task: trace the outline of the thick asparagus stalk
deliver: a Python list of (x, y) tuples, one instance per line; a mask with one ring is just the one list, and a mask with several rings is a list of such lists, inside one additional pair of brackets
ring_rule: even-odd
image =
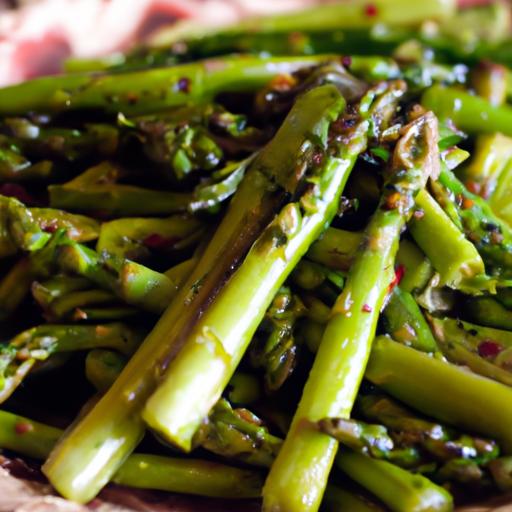
[(441, 119), (450, 118), (458, 128), (472, 134), (500, 132), (508, 136), (512, 136), (512, 108), (508, 106), (495, 106), (485, 99), (454, 88), (434, 85), (424, 93), (421, 101), (424, 107), (431, 110)]
[(367, 489), (381, 500), (394, 512), (451, 512), (453, 508), (452, 496), (444, 489), (436, 485), (426, 478), (418, 474), (415, 475), (386, 461), (372, 459), (371, 457), (348, 451), (339, 455), (336, 459), (336, 465), (348, 476)]
[(334, 306), (289, 433), (267, 479), (264, 489), (264, 511), (294, 511), (317, 510), (337, 448), (337, 441), (307, 425), (326, 417), (348, 418), (369, 356), (379, 314), (390, 284), (393, 280), (393, 266), (401, 231), (412, 214), (415, 196), (425, 185), (430, 175), (436, 176), (439, 163), (437, 122), (433, 114), (425, 114), (407, 126), (394, 151), (392, 168), (379, 207), (366, 230), (365, 239), (350, 270), (344, 289)]
[(102, 347), (114, 349), (126, 354), (132, 354), (140, 342), (142, 337), (140, 332), (135, 331), (120, 323), (90, 326), (64, 325), (43, 325), (35, 327), (21, 333), (15, 337), (6, 345), (0, 348), (0, 365), (2, 376), (0, 380), (0, 403), (6, 400), (15, 390), (37, 361), (43, 361), (56, 353), (89, 349)]
[(375, 343), (366, 373), (368, 379), (408, 405), (444, 422), (497, 439), (504, 451), (509, 454), (512, 449), (511, 418), (512, 390), (504, 385), (474, 374), (383, 337), (378, 337)]
[[(147, 454), (134, 454), (125, 461), (113, 479), (116, 483), (132, 487), (151, 489), (213, 497), (232, 498), (250, 498), (259, 497), (263, 481), (260, 474), (251, 470), (236, 468), (214, 462), (191, 459), (180, 459)], [(62, 430), (4, 411), (0, 411), (0, 448), (8, 449), (36, 459), (44, 459), (64, 433)]]
[[(337, 203), (356, 158), (364, 146), (366, 126), (364, 122), (362, 130), (359, 124), (345, 135), (346, 143), (334, 148), (334, 155), (329, 154), (327, 143), (327, 130), (317, 138), (318, 150), (323, 155), (320, 164), (310, 168), (311, 186), (296, 202), (288, 203), (266, 229), (254, 245), (241, 266), (195, 327), (182, 350), (171, 364), (161, 384), (146, 404), (143, 415), (146, 422), (170, 441), (185, 450), (190, 450), (192, 436), (211, 407), (217, 401), (237, 366), (266, 310), (279, 288), (309, 247), (335, 215)], [(331, 119), (339, 115), (344, 106), (343, 99), (331, 84), (315, 89), (330, 95), (332, 103)], [(245, 290), (243, 296), (239, 290)]]
[(100, 108), (106, 111), (116, 113), (120, 111), (127, 115), (150, 112), (210, 99), (220, 92), (256, 90), (278, 74), (287, 73), (325, 61), (325, 57), (302, 57), (270, 58), (233, 56), (165, 68), (158, 68), (145, 71), (119, 74), (74, 74), (40, 78), (2, 89), (0, 104), (0, 114), (22, 114), (28, 111), (59, 112), (64, 110), (88, 108)]
[(248, 249), (282, 204), (287, 194), (293, 195), (303, 175), (297, 173), (297, 163), (305, 159), (312, 148), (311, 137), (315, 133), (315, 141), (324, 134), (337, 110), (338, 99), (323, 88), (310, 91), (298, 100), (274, 138), (258, 155), (249, 167), (243, 180), (231, 202), (228, 211), (193, 272), (159, 322), (109, 391), (56, 448), (45, 465), (44, 470), (59, 491), (75, 500), (86, 501), (94, 496), (108, 481), (125, 458), (136, 446), (144, 431), (144, 426), (139, 415), (144, 404), (157, 382), (182, 344), (185, 335), (201, 314), (205, 306), (217, 295)]
[(462, 311), (463, 318), (478, 324), (497, 329), (512, 330), (512, 312), (501, 303), (489, 296), (477, 297), (466, 300)]

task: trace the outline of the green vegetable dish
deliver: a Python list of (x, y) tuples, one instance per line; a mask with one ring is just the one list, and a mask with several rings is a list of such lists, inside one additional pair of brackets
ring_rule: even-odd
[(512, 490), (512, 104), (512, 38), (510, 5), (501, 2), (458, 10), (452, 0), (352, 0), (293, 14), (243, 22), (238, 26), (215, 31), (169, 32), (160, 47), (139, 48), (117, 61), (70, 61), (66, 75), (41, 78), (0, 90), (0, 402), (0, 450), (42, 463), (42, 470), (56, 491), (69, 500), (87, 504), (111, 481), (127, 486), (241, 501), (265, 512), (364, 511), (443, 512)]

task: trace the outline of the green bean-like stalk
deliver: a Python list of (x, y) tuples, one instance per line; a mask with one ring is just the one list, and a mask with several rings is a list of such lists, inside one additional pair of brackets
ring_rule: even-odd
[[(113, 479), (115, 483), (131, 487), (189, 494), (210, 497), (218, 497), (226, 499), (253, 498), (260, 496), (262, 484), (262, 475), (253, 470), (231, 467), (220, 463), (195, 459), (181, 459), (148, 454), (132, 454), (121, 466)], [(44, 459), (64, 433), (61, 429), (50, 426), (4, 411), (0, 411), (0, 448), (7, 449), (35, 459)]]
[(334, 439), (308, 425), (327, 417), (348, 418), (371, 350), (379, 313), (394, 277), (393, 266), (402, 229), (412, 214), (417, 193), (424, 187), (429, 176), (436, 177), (439, 164), (437, 119), (430, 112), (407, 125), (394, 151), (392, 167), (385, 186), (382, 199), (365, 232), (364, 240), (350, 269), (344, 289), (334, 306), (300, 402), (284, 444), (268, 476), (263, 493), (265, 511), (313, 511), (318, 509), (338, 445)]
[(384, 337), (380, 337), (376, 340), (365, 376), (372, 382), (381, 387), (396, 398), (422, 412), (445, 423), (484, 435), (497, 440), (506, 454), (512, 451), (511, 418), (512, 390), (507, 386), (467, 371), (454, 365), (432, 357)]
[(450, 494), (443, 488), (433, 483), (422, 475), (413, 474), (386, 461), (373, 459), (364, 455), (349, 451), (341, 454), (336, 458), (336, 465), (347, 475), (368, 490), (382, 501), (394, 512), (451, 512), (453, 508), (453, 500)]
[(326, 56), (310, 57), (282, 57), (268, 58), (245, 56), (231, 56), (165, 68), (157, 68), (144, 71), (118, 74), (74, 74), (40, 78), (2, 89), (0, 104), (0, 114), (23, 114), (28, 111), (57, 112), (67, 110), (89, 108), (98, 108), (115, 113), (122, 111), (126, 115), (154, 112), (168, 108), (211, 99), (220, 92), (253, 91), (263, 86), (276, 75), (284, 73), (291, 73), (303, 67), (313, 66), (326, 60)]
[(297, 164), (302, 169), (312, 156), (313, 143), (325, 136), (332, 118), (336, 115), (339, 98), (332, 95), (331, 90), (313, 89), (299, 98), (275, 136), (251, 163), (219, 227), (197, 263), (194, 270), (180, 289), (175, 299), (111, 388), (96, 405), (55, 448), (43, 469), (60, 493), (77, 501), (88, 501), (106, 484), (129, 453), (133, 451), (144, 432), (144, 425), (140, 417), (140, 412), (149, 395), (153, 392), (158, 381), (181, 346), (185, 335), (197, 321), (206, 306), (220, 291), (258, 235), (282, 206), (285, 199), (294, 194), (304, 175), (297, 173)]
[(36, 363), (48, 359), (52, 354), (73, 351), (83, 350), (102, 347), (114, 349), (126, 354), (130, 354), (134, 352), (142, 337), (140, 333), (120, 323), (91, 326), (67, 325), (43, 325), (32, 328), (17, 335), (5, 345), (0, 348), (0, 368), (2, 376), (0, 380), (0, 403), (5, 401), (15, 390)]

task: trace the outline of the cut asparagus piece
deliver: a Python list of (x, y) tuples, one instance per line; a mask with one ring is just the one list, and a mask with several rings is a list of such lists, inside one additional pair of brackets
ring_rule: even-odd
[[(244, 498), (254, 498), (260, 495), (263, 481), (261, 474), (255, 471), (237, 468), (214, 462), (195, 459), (180, 459), (148, 454), (132, 454), (123, 464), (113, 479), (118, 484), (133, 487), (229, 499)], [(4, 411), (0, 411), (0, 448), (8, 449), (35, 459), (44, 459), (64, 433), (62, 430)]]
[(437, 120), (430, 112), (408, 124), (395, 148), (390, 173), (387, 178), (382, 199), (366, 230), (364, 240), (350, 269), (345, 287), (334, 306), (300, 402), (284, 444), (268, 476), (263, 493), (265, 511), (314, 511), (318, 508), (337, 449), (337, 442), (309, 425), (325, 417), (348, 418), (368, 360), (380, 310), (394, 278), (393, 266), (402, 229), (412, 214), (417, 193), (424, 187), (430, 175), (436, 177), (439, 164)]
[(153, 112), (204, 100), (208, 101), (220, 92), (232, 92), (257, 90), (278, 74), (288, 73), (326, 61), (325, 57), (304, 57), (268, 58), (244, 56), (232, 56), (171, 67), (151, 69), (146, 71), (116, 74), (74, 74), (40, 78), (2, 89), (2, 95), (0, 101), (0, 114), (22, 114), (29, 111), (57, 112), (67, 110), (89, 108), (98, 108), (115, 113), (122, 111), (126, 115)]
[(134, 352), (142, 337), (141, 333), (119, 323), (103, 325), (89, 326), (67, 325), (43, 325), (35, 327), (21, 333), (12, 339), (7, 345), (0, 347), (0, 367), (2, 375), (0, 382), (0, 403), (5, 401), (16, 389), (36, 362), (45, 360), (55, 353), (83, 350), (94, 348), (104, 347), (118, 350), (123, 353), (130, 354)]
[(441, 487), (436, 485), (422, 475), (413, 474), (386, 461), (373, 459), (370, 457), (353, 452), (342, 452), (336, 459), (336, 465), (348, 476), (367, 489), (381, 500), (394, 512), (451, 512), (453, 508), (453, 500), (448, 491)]
[(375, 343), (366, 373), (368, 379), (400, 400), (422, 412), (449, 424), (485, 435), (498, 440), (505, 453), (510, 453), (512, 449), (512, 440), (510, 424), (512, 416), (511, 409), (512, 389), (492, 380), (476, 375), (451, 364), (432, 357), (384, 337), (378, 337)]

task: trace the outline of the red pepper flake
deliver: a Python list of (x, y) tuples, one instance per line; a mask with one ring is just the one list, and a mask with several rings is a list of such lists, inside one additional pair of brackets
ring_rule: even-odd
[(367, 4), (364, 9), (364, 11), (365, 15), (369, 17), (373, 17), (377, 16), (378, 12), (378, 9), (376, 5), (374, 4)]
[(416, 209), (413, 214), (413, 217), (418, 220), (422, 219), (424, 217), (425, 213), (422, 209)]
[(474, 201), (468, 198), (464, 197), (462, 200), (462, 208), (465, 209), (469, 209), (473, 207), (474, 205)]
[(47, 222), (42, 223), (40, 227), (45, 232), (50, 233), (54, 233), (56, 232), (58, 228), (58, 224), (56, 220), (54, 219)]
[(362, 307), (362, 311), (368, 313), (372, 312), (372, 307), (367, 304), (364, 304)]
[(174, 245), (180, 238), (174, 237), (167, 238), (155, 233), (152, 234), (143, 239), (143, 244), (147, 247), (151, 249), (163, 249), (168, 248)]
[(21, 421), (23, 422), (17, 422), (15, 426), (15, 430), (16, 434), (21, 435), (31, 432), (34, 430), (34, 426), (30, 423)]
[(478, 345), (478, 354), (482, 357), (489, 358), (493, 358), (497, 356), (503, 349), (501, 345), (496, 342), (492, 340), (485, 340)]
[(473, 180), (469, 180), (466, 182), (466, 186), (467, 190), (475, 194), (480, 195), (481, 189), (481, 184)]
[(405, 268), (403, 265), (399, 265), (395, 270), (395, 275), (388, 288), (388, 291), (391, 292), (395, 287), (399, 285), (405, 274)]
[(189, 78), (185, 77), (178, 79), (177, 86), (177, 90), (181, 92), (187, 93), (191, 92), (190, 91), (191, 82)]
[(352, 57), (350, 56), (343, 56), (341, 60), (341, 62), (344, 67), (349, 68), (352, 64)]
[(270, 84), (270, 88), (276, 91), (281, 92), (285, 92), (289, 91), (292, 87), (296, 85), (297, 81), (294, 77), (290, 74), (283, 73), (278, 75), (273, 79), (271, 80)]

